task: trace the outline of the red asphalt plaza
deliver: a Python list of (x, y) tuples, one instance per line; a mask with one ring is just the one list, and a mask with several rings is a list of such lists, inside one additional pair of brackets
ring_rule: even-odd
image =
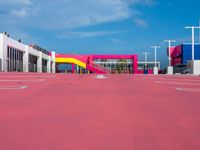
[(158, 75), (160, 76), (144, 75), (106, 75), (107, 78), (103, 79), (95, 78), (95, 75), (78, 75), (15, 73), (0, 73), (0, 150), (200, 150), (200, 144), (200, 77)]

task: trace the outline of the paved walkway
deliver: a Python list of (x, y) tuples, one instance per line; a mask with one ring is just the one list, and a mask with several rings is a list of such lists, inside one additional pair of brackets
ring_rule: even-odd
[(36, 74), (0, 73), (0, 150), (200, 150), (200, 77), (172, 76), (114, 75), (108, 75), (107, 78), (95, 78), (94, 75), (68, 75)]

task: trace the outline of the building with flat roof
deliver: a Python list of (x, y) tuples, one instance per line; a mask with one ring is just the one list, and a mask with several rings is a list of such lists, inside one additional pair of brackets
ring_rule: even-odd
[(9, 37), (8, 33), (4, 32), (6, 33), (0, 33), (0, 71), (9, 72), (39, 72), (39, 73), (43, 72), (50, 73), (54, 73), (55, 71), (55, 54), (56, 53), (52, 52), (51, 53), (44, 49), (34, 45), (27, 45), (22, 43), (21, 40), (15, 40)]
[[(171, 58), (171, 62), (172, 66), (174, 66), (180, 64), (188, 64), (188, 61), (192, 60), (192, 45), (190, 44), (182, 44), (171, 48), (170, 52), (171, 52), (170, 54)], [(200, 44), (195, 44), (195, 50), (194, 52), (195, 60), (200, 60)], [(168, 48), (167, 50), (167, 54), (169, 57)]]

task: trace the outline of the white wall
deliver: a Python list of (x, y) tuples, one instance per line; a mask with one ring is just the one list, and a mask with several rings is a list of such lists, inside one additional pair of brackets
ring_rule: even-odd
[(52, 73), (56, 73), (56, 67), (55, 69), (56, 64), (55, 60), (56, 54), (55, 52), (52, 52), (52, 58), (51, 56), (52, 66)]
[(29, 46), (27, 46), (28, 52), (29, 54), (39, 57), (40, 55), (40, 51), (36, 50)]
[(12, 39), (6, 35), (2, 33), (0, 35), (0, 57), (2, 60), (2, 71), (7, 71), (7, 62), (6, 64), (7, 58), (7, 48), (8, 46), (11, 47), (15, 48), (23, 52), (27, 51), (26, 50), (26, 46), (24, 44), (20, 43), (17, 41)]
[(28, 72), (29, 70), (29, 59), (28, 46), (26, 46), (25, 52), (23, 56), (23, 70), (24, 72)]
[(0, 57), (2, 62), (1, 71), (6, 71), (7, 67), (6, 69), (6, 65), (7, 51), (7, 44), (6, 46), (7, 40), (7, 36), (1, 33), (0, 36)]
[[(8, 43), (5, 43), (9, 46), (17, 49), (24, 52), (26, 51), (26, 45), (23, 44), (17, 41), (5, 36), (5, 38), (7, 38), (6, 42)], [(7, 51), (6, 50), (6, 52), (7, 52)]]
[[(51, 61), (53, 61), (55, 66), (55, 58), (53, 58), (37, 50), (36, 50), (29, 46), (19, 42), (6, 36), (5, 34), (1, 33), (0, 34), (0, 59), (2, 59), (2, 69), (1, 67), (0, 71), (7, 71), (6, 61), (7, 57), (7, 47), (9, 46), (17, 49), (23, 52), (24, 53), (23, 58), (23, 64), (24, 64), (23, 68), (24, 72), (28, 72), (29, 60), (28, 59), (29, 54), (33, 55), (38, 57), (38, 61), (37, 64), (38, 68), (38, 72), (42, 72), (42, 59), (46, 59), (48, 62), (47, 67), (47, 69), (50, 74), (51, 69), (50, 67)], [(56, 67), (54, 66), (52, 66), (52, 69)]]
[[(0, 58), (2, 62), (0, 63), (3, 63), (3, 34), (0, 34)], [(3, 64), (1, 64), (0, 69), (1, 72), (3, 69)]]
[(45, 54), (32, 48), (33, 47), (28, 47), (28, 54), (30, 54), (38, 57), (37, 65), (37, 69), (40, 74), (42, 71), (42, 59), (46, 59), (47, 61), (47, 72), (50, 73), (51, 71), (51, 67), (50, 69), (51, 65), (50, 66), (52, 59), (55, 60), (50, 56)]

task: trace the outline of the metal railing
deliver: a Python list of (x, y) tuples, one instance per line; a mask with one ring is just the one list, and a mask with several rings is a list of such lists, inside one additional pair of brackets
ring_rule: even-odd
[(87, 62), (87, 58), (85, 58), (85, 57), (75, 53), (73, 53), (71, 54), (77, 56), (85, 61), (86, 64)]
[(103, 72), (107, 73), (111, 73), (111, 70), (101, 65), (94, 63), (93, 62), (92, 66), (97, 69), (98, 69)]
[(86, 62), (86, 66), (89, 66), (99, 70), (102, 72), (109, 73), (111, 73), (111, 70), (101, 65), (97, 64), (94, 63), (94, 62), (91, 64), (88, 63), (88, 58), (85, 57), (75, 53), (70, 54), (73, 56), (74, 54), (75, 58), (76, 58), (80, 60), (80, 61), (84, 61), (85, 64)]

